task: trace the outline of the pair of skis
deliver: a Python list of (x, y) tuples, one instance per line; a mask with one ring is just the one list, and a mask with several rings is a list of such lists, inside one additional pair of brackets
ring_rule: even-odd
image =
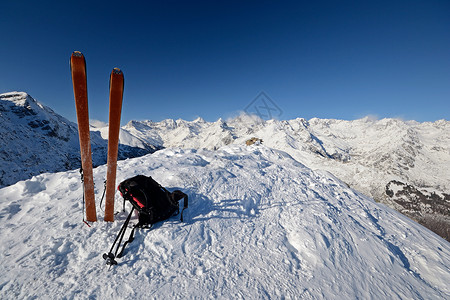
[[(86, 220), (90, 222), (97, 222), (94, 187), (92, 158), (90, 137), (87, 90), (86, 63), (84, 56), (81, 52), (75, 51), (71, 56), (70, 62), (77, 116), (79, 135), (83, 182), (84, 188), (84, 197), (86, 205)], [(122, 72), (119, 68), (114, 68), (111, 73), (110, 77), (109, 94), (109, 124), (108, 143), (107, 166), (106, 191), (105, 198), (105, 212), (104, 221), (114, 221), (114, 204), (116, 175), (119, 139), (120, 123), (124, 83), (124, 77)]]

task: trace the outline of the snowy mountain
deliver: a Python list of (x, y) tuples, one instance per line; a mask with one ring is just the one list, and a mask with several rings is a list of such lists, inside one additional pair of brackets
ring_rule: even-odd
[[(225, 145), (235, 144), (242, 145), (253, 137), (263, 140), (264, 145), (287, 152), (298, 161), (313, 169), (327, 170), (355, 189), (405, 214), (450, 240), (450, 121), (441, 120), (431, 123), (422, 123), (392, 119), (375, 120), (368, 118), (352, 121), (321, 119), (314, 118), (309, 121), (301, 118), (285, 121), (272, 120), (266, 121), (254, 116), (245, 115), (226, 121), (207, 122), (200, 118), (190, 122), (182, 120), (165, 120), (160, 122), (142, 121), (132, 121), (122, 128), (132, 135), (159, 147), (172, 147), (216, 149)], [(392, 189), (394, 181), (398, 183), (394, 193)], [(412, 189), (421, 193), (420, 198)]]
[[(286, 153), (262, 145), (232, 145), (213, 150), (186, 150), (178, 148), (165, 149), (142, 157), (118, 162), (118, 182), (138, 174), (149, 175), (171, 190), (180, 188), (190, 196), (190, 204), (183, 224), (175, 217), (148, 230), (139, 230), (118, 265), (109, 269), (101, 255), (108, 250), (128, 213), (118, 213), (114, 224), (101, 221), (103, 213), (98, 209), (100, 220), (88, 227), (81, 220), (81, 198), (82, 190), (77, 171), (38, 175), (0, 190), (0, 295), (1, 299), (47, 298), (54, 299), (145, 299), (372, 299), (450, 299), (450, 243), (399, 213), (357, 192), (326, 171), (313, 171)], [(106, 172), (106, 165), (93, 169), (96, 186), (101, 186)], [(182, 125), (179, 131), (187, 133), (186, 127), (206, 126), (198, 121)], [(207, 125), (215, 128), (221, 123)], [(102, 190), (97, 190), (98, 199)]]
[[(25, 93), (21, 92), (13, 92), (0, 95), (0, 188), (45, 172), (54, 172), (75, 169), (80, 167), (78, 131), (76, 125), (59, 115), (49, 108), (44, 106)], [(106, 163), (107, 143), (98, 132), (92, 132), (91, 136), (93, 156), (93, 161), (96, 166)], [(155, 150), (149, 147), (139, 147), (121, 145), (119, 149), (119, 158), (123, 158), (141, 156)]]
[[(392, 119), (375, 120), (368, 118), (352, 121), (317, 119), (306, 120), (301, 118), (284, 121), (272, 120), (266, 121), (257, 117), (244, 114), (233, 119), (225, 121), (207, 122), (200, 118), (190, 121), (168, 119), (160, 122), (142, 121), (131, 121), (120, 130), (119, 158), (136, 157), (164, 148), (179, 147), (187, 149), (215, 149), (232, 144), (242, 145), (252, 138), (261, 139), (266, 146), (287, 152), (298, 161), (313, 169), (327, 170), (355, 189), (403, 213), (450, 240), (450, 122), (443, 120), (432, 123), (422, 123)], [(0, 95), (0, 188), (44, 172), (55, 172), (80, 168), (77, 126), (36, 101), (26, 93), (14, 92)], [(94, 166), (106, 163), (108, 127), (92, 127), (92, 145)]]

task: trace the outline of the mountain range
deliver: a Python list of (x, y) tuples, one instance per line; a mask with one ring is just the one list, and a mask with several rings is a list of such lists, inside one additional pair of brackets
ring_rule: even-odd
[[(315, 118), (308, 120), (301, 118), (290, 120), (265, 120), (253, 115), (242, 114), (229, 120), (220, 119), (214, 122), (208, 122), (199, 117), (193, 121), (167, 119), (159, 122), (145, 121), (131, 121), (121, 128), (119, 155), (121, 159), (140, 156), (165, 148), (205, 149), (214, 150), (232, 144), (243, 145), (257, 142), (271, 148), (286, 152), (296, 160), (312, 169), (325, 170), (333, 174), (349, 186), (376, 200), (397, 210), (429, 228), (450, 241), (450, 122), (445, 120), (421, 123), (396, 119), (385, 119), (379, 120), (368, 117), (351, 121)], [(0, 118), (2, 122), (0, 129), (0, 188), (44, 172), (55, 172), (79, 168), (79, 149), (76, 125), (41, 104), (25, 93), (15, 92), (0, 95)], [(91, 134), (94, 165), (103, 165), (106, 161), (108, 127), (92, 128)]]

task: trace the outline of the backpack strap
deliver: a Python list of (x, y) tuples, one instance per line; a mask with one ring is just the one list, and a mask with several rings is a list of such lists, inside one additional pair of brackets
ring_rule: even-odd
[(179, 190), (176, 190), (171, 193), (170, 194), (170, 198), (174, 201), (172, 202), (177, 202), (180, 200), (184, 198), (183, 207), (181, 214), (180, 221), (183, 222), (183, 213), (186, 208), (188, 208), (188, 195)]
[(128, 244), (134, 241), (134, 235), (136, 228), (151, 229), (152, 227), (152, 225), (142, 225), (139, 221), (138, 223), (134, 225), (131, 232), (129, 237), (127, 241), (123, 244), (122, 249), (118, 255), (117, 254), (117, 258), (121, 258), (124, 254), (124, 251), (127, 245)]
[(134, 233), (137, 226), (137, 223), (133, 228), (128, 239), (124, 244), (122, 247), (122, 249), (118, 255), (117, 254), (117, 258), (121, 258), (123, 256), (126, 245), (130, 243), (134, 240)]

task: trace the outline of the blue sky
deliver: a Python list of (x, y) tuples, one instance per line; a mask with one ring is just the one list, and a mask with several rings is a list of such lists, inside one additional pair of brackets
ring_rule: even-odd
[(246, 109), (262, 91), (279, 109), (278, 119), (319, 117), (324, 118), (355, 119), (368, 115), (430, 121), (450, 118), (450, 1), (225, 1), (0, 1), (0, 42), (0, 93), (17, 90), (26, 92), (72, 121), (76, 119), (69, 65), (69, 57), (74, 50), (83, 51), (87, 61), (90, 118), (108, 122), (108, 79), (113, 66), (121, 68), (126, 76), (122, 122), (147, 119), (157, 121), (167, 118), (194, 120), (198, 115), (209, 121), (231, 117)]

